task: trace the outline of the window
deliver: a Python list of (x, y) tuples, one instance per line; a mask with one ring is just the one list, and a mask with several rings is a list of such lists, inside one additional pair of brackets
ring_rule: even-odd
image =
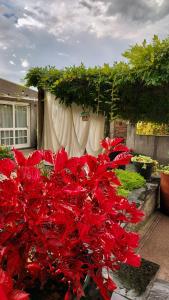
[(25, 104), (17, 103), (0, 103), (0, 144), (5, 145), (11, 146), (15, 146), (16, 148), (29, 147), (30, 145), (30, 106)]

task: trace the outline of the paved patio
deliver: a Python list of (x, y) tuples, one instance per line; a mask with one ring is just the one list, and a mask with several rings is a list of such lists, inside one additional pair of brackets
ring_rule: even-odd
[(157, 211), (151, 218), (141, 233), (142, 237), (140, 244), (139, 252), (142, 257), (148, 260), (160, 265), (160, 268), (156, 275), (154, 280), (148, 288), (144, 299), (151, 300), (157, 299), (162, 300), (169, 300), (169, 217)]

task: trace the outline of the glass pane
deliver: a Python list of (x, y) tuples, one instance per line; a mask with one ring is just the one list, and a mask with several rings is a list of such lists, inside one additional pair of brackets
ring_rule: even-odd
[(15, 126), (16, 128), (27, 127), (27, 106), (15, 106)]
[(9, 131), (5, 131), (5, 137), (9, 137)]
[(5, 145), (10, 145), (10, 139), (8, 138), (7, 140), (6, 138)]
[(13, 126), (13, 116), (12, 105), (2, 104), (0, 104), (0, 128), (12, 128)]
[(15, 139), (15, 144), (26, 144), (27, 142), (27, 138), (25, 137), (18, 137), (16, 138)]
[(15, 144), (13, 142), (13, 131), (9, 130), (3, 130), (5, 131), (0, 131), (0, 144), (5, 145), (11, 145)]

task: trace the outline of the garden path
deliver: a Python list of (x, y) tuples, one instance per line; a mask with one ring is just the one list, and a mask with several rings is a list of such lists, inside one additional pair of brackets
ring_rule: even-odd
[(161, 300), (169, 300), (169, 217), (157, 211), (152, 217), (143, 232), (141, 232), (142, 238), (140, 244), (139, 252), (142, 257), (148, 260), (160, 265), (159, 271), (157, 273), (154, 281), (151, 285), (147, 291), (146, 295), (147, 295), (145, 299), (150, 300), (158, 299)]

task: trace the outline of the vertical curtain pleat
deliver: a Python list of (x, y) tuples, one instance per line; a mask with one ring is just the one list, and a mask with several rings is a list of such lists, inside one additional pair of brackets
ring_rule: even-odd
[(100, 151), (100, 141), (104, 136), (104, 117), (101, 115), (91, 114), (91, 115), (88, 121), (83, 121), (80, 114), (82, 112), (82, 108), (73, 103), (71, 107), (67, 107), (63, 104), (59, 103), (59, 100), (52, 94), (46, 91), (45, 95), (44, 116), (44, 128), (42, 146), (43, 144), (44, 149), (50, 149), (55, 152), (58, 151), (62, 146), (66, 149), (70, 157), (75, 156), (80, 156), (84, 154), (86, 149), (88, 154), (97, 155)]

